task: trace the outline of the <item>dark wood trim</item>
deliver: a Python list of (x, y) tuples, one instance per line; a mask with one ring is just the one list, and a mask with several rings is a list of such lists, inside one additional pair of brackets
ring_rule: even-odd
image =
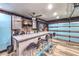
[[(33, 19), (30, 17), (24, 16), (20, 14), (8, 11), (1, 9), (0, 8), (0, 12), (6, 13), (12, 15), (21, 16), (19, 17), (25, 18), (31, 20)], [(44, 20), (39, 18), (39, 20), (38, 21), (47, 23), (48, 22)]]
[[(55, 40), (57, 40), (64, 41), (68, 43), (72, 43), (79, 44), (79, 42), (77, 42), (66, 40), (55, 38)], [(78, 46), (79, 46), (79, 45), (78, 44)]]
[(79, 27), (79, 26), (49, 26), (49, 28), (55, 28), (66, 27)]
[(71, 22), (75, 22), (79, 21), (79, 16), (74, 17), (69, 18), (57, 19), (48, 21), (48, 23), (63, 23), (68, 22), (68, 24), (70, 19)]
[(1, 9), (0, 8), (0, 12), (6, 13), (7, 14), (19, 16), (30, 20), (32, 19), (29, 17), (23, 16), (19, 14), (8, 11)]
[(69, 30), (71, 31), (67, 30), (50, 30), (48, 31), (57, 32), (64, 32), (75, 33), (79, 33), (79, 31), (75, 31)]
[(13, 43), (13, 36), (12, 25), (12, 15), (11, 17), (11, 47), (12, 47), (11, 51), (13, 51), (14, 48)]
[(72, 38), (79, 38), (79, 36), (70, 36), (66, 35), (56, 34), (56, 36), (60, 36)]
[(79, 36), (71, 36), (67, 35), (55, 34), (55, 36), (59, 36), (71, 38), (78, 38), (79, 40)]

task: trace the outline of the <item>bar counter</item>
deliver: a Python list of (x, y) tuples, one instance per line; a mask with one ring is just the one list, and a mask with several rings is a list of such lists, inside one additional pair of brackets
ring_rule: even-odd
[[(24, 51), (25, 48), (26, 50), (26, 48), (29, 44), (35, 42), (33, 43), (37, 43), (38, 42), (38, 38), (46, 39), (45, 38), (45, 36), (49, 33), (47, 32), (37, 32), (39, 33), (35, 33), (23, 35), (13, 36), (14, 44), (14, 50), (16, 50), (16, 54), (19, 55), (23, 55)], [(32, 52), (28, 51), (27, 50), (26, 55), (31, 55), (31, 53)]]

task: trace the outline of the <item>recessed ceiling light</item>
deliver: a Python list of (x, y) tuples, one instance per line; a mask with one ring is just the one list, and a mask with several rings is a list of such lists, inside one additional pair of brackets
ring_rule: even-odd
[(48, 10), (51, 10), (53, 8), (53, 4), (48, 4)]
[(57, 16), (57, 12), (55, 12), (54, 11), (53, 16)]
[(59, 16), (55, 17), (58, 19), (59, 19)]

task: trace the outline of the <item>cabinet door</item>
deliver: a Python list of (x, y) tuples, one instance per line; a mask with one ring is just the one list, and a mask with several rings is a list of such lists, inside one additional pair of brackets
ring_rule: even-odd
[(22, 27), (22, 21), (21, 17), (12, 15), (12, 29), (21, 29)]
[(8, 48), (6, 47), (10, 45), (11, 45), (11, 16), (6, 14), (0, 13), (0, 51), (2, 51)]

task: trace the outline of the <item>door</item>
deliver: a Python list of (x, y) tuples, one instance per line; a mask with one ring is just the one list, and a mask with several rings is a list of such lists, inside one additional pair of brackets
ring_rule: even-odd
[(69, 41), (69, 23), (57, 23), (53, 24), (54, 23), (48, 25), (50, 33), (52, 34), (55, 33), (55, 36), (53, 36), (54, 39), (58, 39), (65, 40)]

